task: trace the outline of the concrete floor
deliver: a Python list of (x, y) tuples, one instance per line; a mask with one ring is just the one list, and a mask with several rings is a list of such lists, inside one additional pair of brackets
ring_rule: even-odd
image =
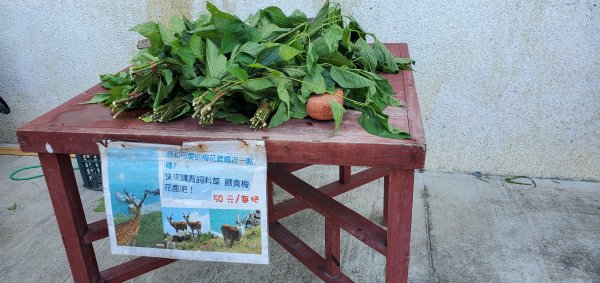
[[(535, 179), (537, 187), (509, 184), (502, 177), (492, 176), (478, 179), (471, 175), (434, 172), (416, 173), (409, 278), (410, 282), (600, 282), (600, 183), (539, 179)], [(35, 157), (0, 155), (0, 271), (0, 282), (71, 282), (72, 278), (43, 178), (26, 181), (13, 181), (9, 179), (10, 173), (19, 168), (39, 164)], [(276, 243), (270, 240), (270, 265), (232, 264), (190, 261), (179, 261), (137, 278), (133, 282), (321, 282)], [(385, 262), (383, 257), (342, 231), (342, 270), (356, 282), (383, 282)], [(336, 198), (377, 223), (381, 221), (382, 179)], [(311, 211), (304, 211), (296, 215), (284, 219), (283, 223), (315, 249), (323, 250), (323, 218)], [(314, 185), (324, 184), (335, 179), (337, 172), (336, 167), (318, 166), (301, 170), (297, 173)], [(107, 239), (94, 243), (101, 270), (126, 260), (127, 256), (111, 255)], [(80, 192), (89, 222), (104, 218), (103, 213), (93, 212), (102, 193), (81, 188)], [(274, 197), (279, 200), (289, 197), (280, 190)], [(14, 203), (18, 204), (16, 210), (8, 210)]]

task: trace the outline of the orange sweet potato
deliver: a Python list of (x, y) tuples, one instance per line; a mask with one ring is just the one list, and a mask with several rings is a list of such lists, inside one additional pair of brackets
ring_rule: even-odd
[(336, 95), (326, 93), (322, 94), (314, 94), (310, 96), (306, 104), (306, 108), (308, 116), (314, 119), (319, 120), (333, 120), (333, 114), (330, 103), (331, 100), (335, 100), (343, 106), (343, 97), (344, 93), (342, 89), (337, 89), (335, 92)]

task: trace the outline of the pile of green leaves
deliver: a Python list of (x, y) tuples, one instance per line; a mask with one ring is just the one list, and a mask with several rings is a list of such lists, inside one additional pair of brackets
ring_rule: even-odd
[[(209, 14), (202, 14), (195, 22), (183, 17), (173, 16), (169, 24), (146, 22), (131, 28), (148, 39), (151, 45), (141, 50), (133, 59), (131, 67), (118, 73), (101, 75), (101, 85), (109, 91), (94, 96), (88, 103), (105, 103), (116, 118), (124, 111), (131, 109), (153, 109), (139, 118), (147, 122), (166, 122), (191, 114), (202, 125), (212, 124), (214, 118), (223, 119), (235, 124), (249, 124), (254, 129), (278, 126), (292, 118), (306, 118), (306, 100), (313, 94), (334, 94), (336, 88), (344, 89), (344, 106), (363, 112), (358, 121), (368, 133), (387, 138), (403, 139), (411, 136), (388, 123), (388, 116), (382, 112), (388, 106), (402, 106), (392, 97), (394, 93), (388, 81), (376, 72), (395, 73), (402, 69), (409, 69), (414, 62), (408, 58), (394, 58), (373, 34), (364, 31), (352, 17), (343, 16), (339, 5), (326, 2), (314, 19), (309, 20), (305, 14), (297, 10), (287, 16), (276, 6), (265, 8), (252, 15), (245, 21), (222, 11), (210, 3), (205, 4)], [(332, 99), (332, 107), (337, 131), (344, 114), (344, 107)], [(375, 43), (367, 43), (368, 35)]]

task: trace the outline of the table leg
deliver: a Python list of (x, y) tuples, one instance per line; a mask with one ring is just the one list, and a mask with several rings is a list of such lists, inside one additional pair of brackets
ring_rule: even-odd
[(340, 183), (344, 183), (342, 184), (349, 183), (351, 180), (351, 166), (339, 166), (339, 179)]
[(100, 278), (99, 271), (93, 247), (91, 243), (85, 244), (83, 237), (88, 228), (70, 158), (68, 154), (55, 154), (42, 153), (38, 154), (45, 178), (61, 235), (73, 276), (74, 282), (97, 282)]
[(408, 278), (408, 274), (410, 251), (410, 242), (412, 214), (413, 189), (414, 183), (414, 171), (395, 168), (390, 169), (389, 184), (389, 193), (388, 204), (389, 212), (387, 226), (388, 224), (386, 271), (386, 282), (389, 283), (407, 282)]
[(325, 220), (325, 269), (329, 276), (334, 277), (340, 274), (340, 226), (330, 217), (326, 217)]
[(387, 226), (388, 220), (388, 205), (389, 191), (389, 187), (390, 183), (389, 182), (390, 178), (387, 174), (384, 178), (384, 198), (383, 207), (382, 224), (383, 226)]

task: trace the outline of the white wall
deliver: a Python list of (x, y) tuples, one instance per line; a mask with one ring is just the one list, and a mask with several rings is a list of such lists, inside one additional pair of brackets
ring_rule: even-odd
[[(356, 17), (364, 28), (375, 33), (384, 42), (408, 42), (412, 57), (417, 61), (415, 77), (428, 139), (427, 169), (446, 171), (480, 171), (484, 173), (600, 180), (600, 1), (424, 1), (408, 0), (377, 1), (341, 0), (344, 13)], [(92, 1), (53, 1), (52, 5), (36, 1), (1, 1), (0, 9), (0, 96), (8, 102), (13, 111), (10, 115), (0, 115), (0, 142), (16, 142), (15, 131), (17, 127), (86, 89), (98, 81), (98, 74), (116, 71), (123, 67), (135, 52), (136, 34), (126, 31), (137, 23), (149, 20), (166, 20), (174, 13), (196, 16), (203, 11), (204, 3), (199, 1), (172, 1), (166, 4), (159, 0), (123, 1), (96, 0)], [(288, 13), (297, 8), (313, 17), (323, 1), (222, 1), (213, 1), (218, 7), (244, 18), (251, 12), (275, 3)]]

